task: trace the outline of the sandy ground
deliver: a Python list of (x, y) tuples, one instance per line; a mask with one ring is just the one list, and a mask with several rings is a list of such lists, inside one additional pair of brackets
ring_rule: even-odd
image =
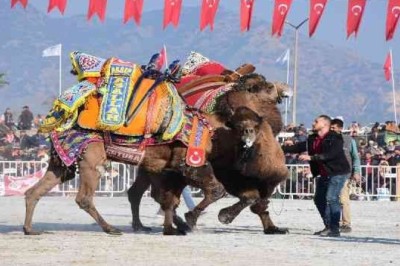
[[(114, 198), (100, 197), (96, 198), (96, 204), (100, 212), (106, 220), (124, 231), (123, 236), (110, 236), (102, 232), (89, 215), (78, 208), (72, 197), (46, 197), (39, 202), (34, 219), (34, 228), (50, 232), (39, 236), (24, 236), (21, 230), (24, 219), (24, 201), (22, 197), (0, 197), (0, 265), (186, 265), (245, 265), (249, 266), (260, 265), (400, 265), (400, 202), (352, 202), (353, 216), (353, 232), (338, 238), (324, 238), (312, 235), (314, 231), (322, 228), (321, 221), (311, 200), (273, 200), (270, 208), (273, 219), (278, 226), (290, 228), (290, 235), (263, 235), (259, 219), (248, 210), (243, 211), (239, 217), (229, 225), (221, 225), (217, 219), (218, 210), (236, 201), (232, 198), (226, 198), (211, 206), (205, 214), (201, 216), (197, 231), (186, 236), (162, 236), (162, 217), (156, 215), (158, 207), (151, 198), (144, 199), (141, 210), (143, 222), (154, 229), (151, 233), (134, 234), (130, 227), (130, 211), (127, 197)], [(184, 212), (186, 207), (180, 207), (179, 211)]]

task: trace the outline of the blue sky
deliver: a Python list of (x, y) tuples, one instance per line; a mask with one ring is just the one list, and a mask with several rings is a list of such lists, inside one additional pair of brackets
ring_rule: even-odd
[[(382, 64), (389, 49), (392, 48), (394, 56), (394, 65), (400, 65), (400, 29), (398, 29), (393, 40), (385, 42), (385, 27), (387, 0), (368, 0), (362, 23), (357, 38), (352, 37), (346, 41), (346, 32), (347, 0), (329, 0), (323, 16), (313, 39), (320, 40), (333, 44), (334, 46), (345, 47), (353, 50), (361, 56), (377, 63)], [(301, 22), (304, 18), (308, 17), (309, 0), (294, 0), (291, 10), (287, 19), (294, 24)], [(267, 21), (271, 21), (272, 17), (273, 0), (256, 0), (254, 10), (254, 18)], [(132, 21), (125, 25), (122, 24), (124, 0), (108, 0), (106, 18), (115, 18), (121, 20), (121, 27), (134, 26)], [(65, 16), (79, 15), (86, 15), (88, 7), (89, 0), (68, 0)], [(239, 19), (239, 0), (220, 0), (221, 7), (228, 9), (237, 14)], [(162, 9), (164, 4), (164, 0), (145, 0), (144, 11)], [(47, 12), (48, 0), (29, 0), (29, 4), (34, 6), (40, 11)], [(200, 11), (201, 0), (183, 0), (184, 7), (192, 6), (198, 6)], [(308, 25), (304, 25), (300, 32), (305, 35), (308, 35)], [(293, 34), (290, 28), (285, 28), (284, 34)], [(57, 11), (53, 11), (50, 16), (60, 17)], [(197, 17), (192, 19), (200, 20)], [(160, 27), (162, 27), (161, 22), (160, 18)]]

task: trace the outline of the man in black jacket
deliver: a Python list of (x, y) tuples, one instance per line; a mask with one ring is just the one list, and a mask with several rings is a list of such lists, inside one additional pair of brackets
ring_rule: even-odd
[(307, 141), (298, 143), (291, 146), (283, 146), (283, 151), (291, 153), (300, 153), (308, 151), (308, 155), (300, 155), (299, 159), (303, 161), (308, 161), (313, 175), (316, 179), (316, 190), (314, 200), (316, 206), (324, 222), (325, 229), (315, 233), (321, 236), (329, 236), (336, 237), (340, 236), (339, 225), (341, 210), (339, 199), (340, 193), (344, 185), (345, 181), (349, 178), (351, 170), (343, 149), (343, 140), (341, 135), (335, 132), (330, 130), (331, 118), (325, 115), (321, 115), (315, 119), (313, 126), (313, 134), (307, 137)]

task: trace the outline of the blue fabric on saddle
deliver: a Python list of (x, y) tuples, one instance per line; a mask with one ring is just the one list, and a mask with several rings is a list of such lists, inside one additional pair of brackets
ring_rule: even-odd
[(138, 65), (115, 58), (111, 58), (104, 69), (104, 80), (103, 85), (99, 88), (99, 92), (103, 95), (103, 97), (97, 122), (98, 129), (111, 130), (116, 130), (123, 126), (125, 118), (128, 101), (133, 89), (134, 85), (141, 73), (140, 67)]
[(43, 121), (40, 126), (40, 132), (49, 132), (55, 129), (55, 130), (60, 132), (70, 128), (75, 125), (78, 115), (78, 108), (84, 104), (88, 96), (92, 95), (96, 93), (96, 89), (95, 85), (91, 83), (86, 81), (82, 81), (77, 84), (66, 90), (54, 101), (52, 109)]

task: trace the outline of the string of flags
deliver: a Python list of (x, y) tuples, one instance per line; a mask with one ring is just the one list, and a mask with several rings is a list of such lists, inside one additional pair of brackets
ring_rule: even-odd
[[(354, 34), (356, 38), (361, 24), (364, 11), (368, 4), (368, 0), (348, 0), (347, 19), (347, 38)], [(291, 8), (292, 0), (274, 0), (272, 24), (272, 35), (278, 37), (282, 36), (285, 20)], [(387, 41), (391, 40), (395, 33), (400, 16), (400, 0), (387, 0), (386, 24), (385, 35)], [(201, 4), (200, 25), (200, 30), (203, 31), (208, 25), (211, 31), (214, 29), (214, 22), (217, 12), (219, 6), (220, 0), (202, 0)], [(163, 26), (164, 30), (170, 23), (174, 28), (178, 27), (179, 23), (183, 0), (164, 0), (164, 9)], [(310, 5), (309, 12), (309, 35), (311, 38), (316, 31), (318, 25), (329, 2), (328, 0), (309, 0)], [(125, 4), (123, 14), (123, 23), (127, 23), (131, 18), (140, 27), (144, 3), (146, 0), (124, 0)], [(255, 0), (240, 0), (240, 31), (249, 31), (250, 29), (252, 14)], [(97, 16), (104, 23), (107, 5), (107, 0), (88, 0), (87, 20), (91, 20), (95, 16)], [(47, 13), (57, 10), (63, 15), (67, 7), (67, 0), (49, 0)], [(29, 0), (11, 0), (11, 8), (15, 8), (18, 3), (25, 10)]]

